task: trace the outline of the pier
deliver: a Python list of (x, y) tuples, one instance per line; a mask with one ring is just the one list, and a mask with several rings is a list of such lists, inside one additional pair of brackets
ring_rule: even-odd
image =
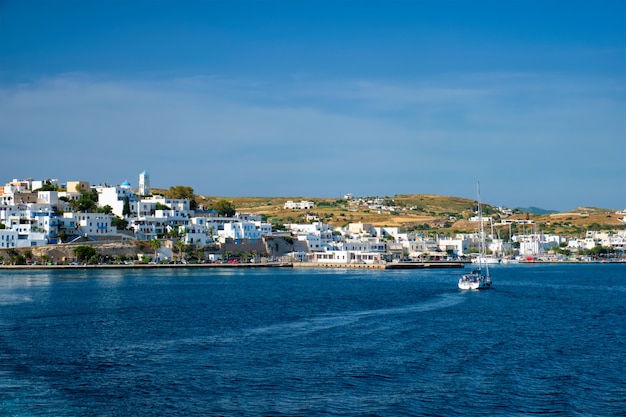
[(293, 262), (293, 268), (322, 268), (353, 269), (374, 269), (378, 270), (397, 269), (425, 269), (448, 268), (464, 268), (464, 262), (448, 261), (434, 261), (430, 262), (401, 262), (379, 263), (346, 263), (324, 262)]

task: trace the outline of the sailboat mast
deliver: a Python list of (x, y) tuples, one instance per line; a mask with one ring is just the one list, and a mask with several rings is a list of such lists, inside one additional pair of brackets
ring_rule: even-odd
[(482, 210), (480, 192), (480, 184), (481, 183), (477, 182), (477, 187), (478, 209), (479, 231), (480, 246), (479, 263), (480, 269), (484, 266), (486, 271), (486, 275), (489, 276), (488, 265), (486, 258), (486, 247), (484, 229), (482, 214)]

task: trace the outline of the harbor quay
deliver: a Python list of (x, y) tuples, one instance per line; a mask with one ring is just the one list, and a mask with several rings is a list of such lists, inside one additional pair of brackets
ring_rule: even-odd
[(293, 262), (293, 268), (320, 268), (363, 269), (376, 269), (380, 270), (395, 269), (423, 269), (446, 268), (464, 268), (464, 262), (448, 261), (444, 262), (440, 261), (434, 262), (401, 262), (379, 263), (334, 263), (312, 262)]
[(0, 270), (31, 270), (54, 269), (72, 270), (79, 269), (135, 269), (146, 268), (150, 269), (175, 268), (241, 268), (245, 269), (256, 268), (297, 268), (348, 269), (371, 269), (376, 270), (399, 269), (425, 269), (448, 268), (463, 268), (465, 263), (461, 262), (440, 261), (436, 262), (402, 262), (380, 263), (334, 263), (300, 262), (280, 261), (278, 262), (248, 263), (173, 263), (155, 264), (151, 263), (111, 264), (62, 264), (56, 265), (52, 264), (38, 265), (0, 265)]

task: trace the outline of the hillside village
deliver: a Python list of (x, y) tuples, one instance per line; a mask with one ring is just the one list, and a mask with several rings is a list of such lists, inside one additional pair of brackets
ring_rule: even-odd
[[(237, 211), (231, 201), (213, 201), (195, 196), (191, 187), (172, 187), (169, 191), (151, 189), (149, 173), (139, 173), (137, 188), (127, 181), (119, 185), (93, 185), (85, 181), (15, 179), (0, 187), (0, 264), (31, 263), (65, 264), (79, 261), (93, 263), (130, 262), (162, 263), (181, 262), (257, 262), (280, 258), (293, 262), (336, 264), (375, 264), (404, 261), (445, 260), (471, 260), (478, 253), (477, 212), (472, 213), (473, 201), (462, 202), (470, 207), (470, 215), (463, 219), (463, 215), (452, 211), (427, 224), (409, 222), (391, 226), (353, 220), (353, 213), (387, 214), (396, 218), (425, 210), (419, 206), (379, 197), (358, 197), (348, 194), (341, 199), (348, 217), (343, 213), (336, 217), (326, 209), (336, 203), (286, 200), (282, 207), (274, 209), (293, 214), (281, 219), (295, 221), (278, 223), (270, 221), (272, 214), (266, 210)], [(487, 213), (481, 216), (487, 235), (488, 254), (496, 262), (510, 262), (536, 260), (591, 260), (598, 257), (623, 258), (626, 247), (626, 227), (618, 226), (611, 230), (586, 230), (583, 236), (574, 237), (540, 231), (538, 222), (504, 207), (487, 207)], [(86, 246), (96, 249), (84, 260), (76, 248)], [(626, 211), (612, 213), (620, 225), (626, 225)], [(467, 230), (459, 231), (450, 228), (465, 222)]]

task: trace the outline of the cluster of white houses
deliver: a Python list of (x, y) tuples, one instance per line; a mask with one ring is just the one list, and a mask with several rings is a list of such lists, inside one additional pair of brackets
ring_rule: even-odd
[[(189, 199), (173, 199), (151, 194), (148, 175), (145, 171), (140, 174), (139, 188), (134, 191), (128, 181), (116, 186), (98, 185), (92, 186), (86, 181), (71, 181), (61, 185), (58, 180), (35, 181), (31, 180), (13, 180), (0, 189), (0, 249), (24, 247), (70, 242), (84, 237), (94, 240), (134, 239), (151, 240), (174, 230), (186, 244), (201, 246), (223, 239), (259, 239), (264, 235), (271, 234), (271, 224), (263, 223), (258, 215), (237, 215), (227, 218), (218, 217), (215, 211), (192, 210)], [(97, 207), (111, 207), (112, 214), (96, 212), (74, 212), (70, 201), (80, 199), (85, 191), (97, 192)], [(113, 224), (116, 217), (125, 218), (128, 222), (127, 230), (119, 230)], [(40, 191), (45, 185), (56, 186), (66, 191)], [(124, 214), (126, 205), (130, 214)]]
[[(238, 213), (232, 217), (219, 217), (216, 212), (208, 210), (192, 210), (188, 199), (173, 199), (151, 194), (149, 176), (144, 170), (139, 176), (139, 186), (135, 191), (127, 181), (118, 186), (102, 185), (93, 186), (83, 181), (72, 181), (62, 184), (57, 180), (13, 180), (0, 189), (0, 249), (14, 248), (63, 243), (86, 237), (93, 240), (122, 239), (152, 240), (174, 230), (183, 242), (190, 245), (201, 246), (230, 239), (235, 242), (252, 242), (274, 235), (284, 235), (285, 232), (275, 233), (269, 223), (263, 222), (260, 216)], [(477, 251), (479, 243), (478, 234), (460, 234), (454, 237), (427, 237), (417, 233), (406, 233), (395, 227), (377, 227), (368, 224), (354, 223), (342, 228), (333, 227), (319, 222), (285, 225), (294, 243), (291, 256), (299, 260), (331, 262), (360, 262), (371, 263), (402, 258), (420, 259), (426, 256), (461, 257)], [(535, 233), (513, 236), (518, 256), (535, 256), (566, 240), (559, 236)], [(626, 247), (626, 233), (589, 232), (584, 239), (574, 239), (566, 242), (572, 250), (589, 249), (599, 245), (611, 246), (623, 251)], [(71, 201), (80, 199), (85, 191), (97, 192), (97, 207), (109, 206), (113, 214), (76, 212), (72, 210)], [(491, 234), (488, 238), (489, 251), (501, 254), (512, 252), (511, 244)], [(302, 209), (314, 207), (313, 202), (303, 201), (299, 203), (289, 202), (289, 208)], [(116, 216), (128, 220), (127, 230), (119, 230), (113, 225)], [(40, 191), (46, 189), (58, 188), (66, 191)]]

